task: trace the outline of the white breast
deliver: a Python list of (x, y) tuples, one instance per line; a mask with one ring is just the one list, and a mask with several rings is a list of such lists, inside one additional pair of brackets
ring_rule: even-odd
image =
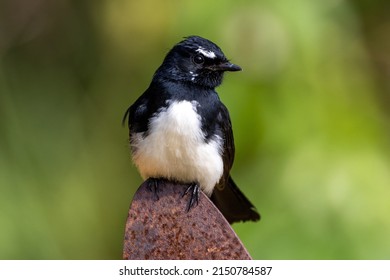
[(219, 137), (209, 140), (206, 144), (204, 135), (201, 129), (201, 121), (199, 116), (196, 111), (197, 101), (182, 101), (178, 102), (171, 102), (167, 109), (160, 112), (150, 120), (149, 127), (149, 133), (144, 139), (142, 133), (137, 133), (132, 135), (133, 160), (144, 179), (151, 177), (157, 178), (161, 177), (169, 179), (174, 179), (185, 183), (198, 182), (201, 188), (207, 195), (211, 195), (213, 189), (215, 185), (220, 179), (223, 173), (222, 148), (222, 139)]

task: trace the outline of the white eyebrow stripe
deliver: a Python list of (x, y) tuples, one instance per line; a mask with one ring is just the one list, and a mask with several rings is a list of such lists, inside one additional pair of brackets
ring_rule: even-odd
[(212, 58), (210, 59), (216, 58), (216, 56), (214, 52), (205, 50), (204, 48), (200, 47), (195, 51), (205, 56), (205, 57)]

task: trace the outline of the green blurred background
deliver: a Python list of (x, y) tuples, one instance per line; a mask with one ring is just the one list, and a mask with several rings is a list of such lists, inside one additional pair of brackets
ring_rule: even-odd
[(221, 98), (230, 110), (236, 141), (236, 159), (232, 174), (239, 186), (263, 214), (261, 222), (240, 224), (233, 226), (254, 259), (390, 259), (390, 137), (389, 133), (390, 79), (390, 1), (338, 0), (187, 1), (73, 0), (0, 0), (0, 259), (120, 259), (125, 222), (130, 201), (141, 180), (130, 159), (127, 128), (121, 127), (121, 119), (126, 109), (148, 86), (152, 75), (172, 45), (188, 35), (200, 35), (216, 42), (233, 62), (243, 67), (243, 72), (226, 75), (224, 84), (218, 89)]

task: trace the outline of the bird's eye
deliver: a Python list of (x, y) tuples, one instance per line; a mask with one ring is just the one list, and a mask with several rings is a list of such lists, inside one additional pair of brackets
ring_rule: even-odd
[(197, 55), (193, 57), (193, 61), (197, 64), (202, 64), (204, 61), (204, 57), (201, 55)]

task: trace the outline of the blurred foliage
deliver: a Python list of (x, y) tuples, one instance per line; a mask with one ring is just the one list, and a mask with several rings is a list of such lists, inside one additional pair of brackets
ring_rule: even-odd
[(233, 226), (255, 259), (385, 259), (390, 257), (390, 155), (389, 140), (390, 10), (388, 1), (341, 0), (319, 1), (300, 0), (294, 1), (191, 1), (57, 0), (1, 0), (0, 8), (0, 259), (120, 259), (125, 222), (130, 201), (141, 180), (130, 159), (127, 141), (127, 129), (120, 126), (125, 109), (146, 89), (153, 73), (170, 47), (184, 36), (195, 34), (214, 40), (232, 61), (243, 67), (244, 72), (228, 74), (223, 85), (217, 90), (230, 111), (236, 139), (236, 161), (232, 172), (235, 180), (262, 213), (261, 222), (240, 224)]

